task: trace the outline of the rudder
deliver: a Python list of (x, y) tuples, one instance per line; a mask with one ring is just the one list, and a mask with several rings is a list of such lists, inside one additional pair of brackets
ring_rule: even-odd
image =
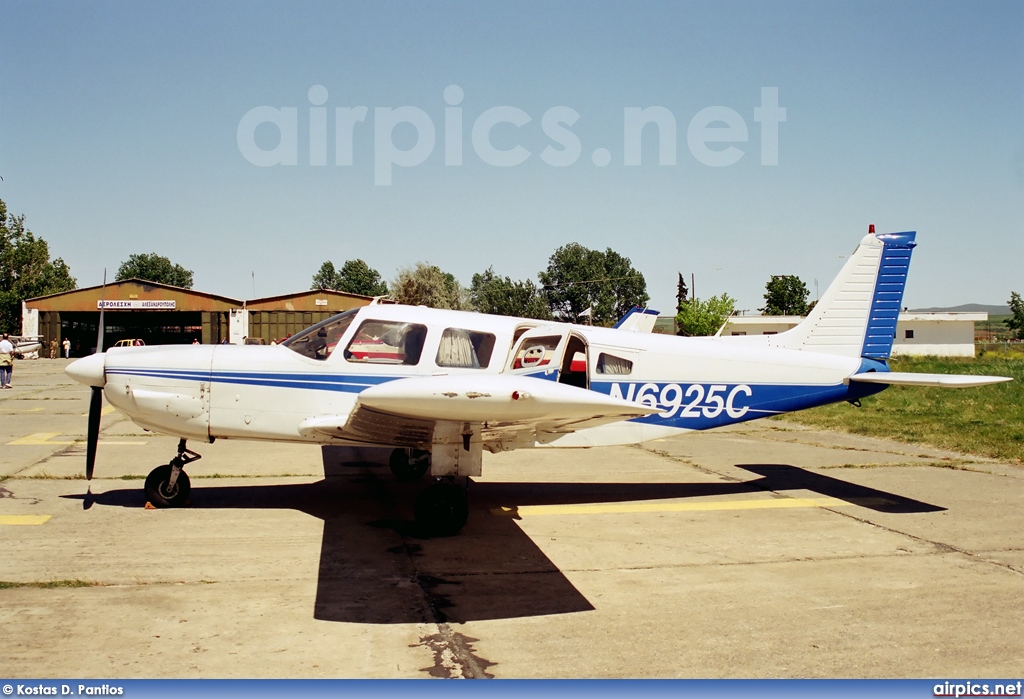
[(907, 277), (912, 250), (915, 246), (916, 231), (884, 234), (869, 233), (861, 242), (813, 310), (802, 323), (789, 331), (772, 336), (770, 345), (846, 356), (885, 360), (890, 356)]

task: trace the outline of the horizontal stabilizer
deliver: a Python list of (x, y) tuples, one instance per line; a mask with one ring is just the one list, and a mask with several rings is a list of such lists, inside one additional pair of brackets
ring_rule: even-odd
[(628, 311), (614, 326), (615, 329), (631, 332), (646, 333), (652, 332), (659, 315), (658, 311), (652, 309), (635, 306)]
[(1011, 377), (975, 375), (955, 375), (900, 372), (869, 372), (854, 375), (850, 377), (851, 381), (870, 383), (893, 385), (926, 386), (961, 388), (981, 386), (1012, 381)]

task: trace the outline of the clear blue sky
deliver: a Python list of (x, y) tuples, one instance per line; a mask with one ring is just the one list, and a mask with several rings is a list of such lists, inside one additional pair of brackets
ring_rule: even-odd
[[(68, 263), (81, 286), (94, 284), (133, 252), (159, 252), (195, 271), (196, 288), (239, 298), (259, 296), (305, 289), (322, 261), (362, 258), (390, 279), (398, 268), (424, 260), (455, 274), (464, 283), (489, 266), (513, 278), (535, 277), (555, 248), (569, 242), (616, 249), (645, 274), (654, 308), (672, 311), (677, 271), (696, 274), (698, 296), (728, 292), (746, 309), (758, 308), (769, 274), (797, 274), (823, 290), (871, 222), (881, 231), (919, 231), (906, 300), (911, 307), (1005, 302), (1011, 289), (1024, 289), (1024, 3), (863, 2), (467, 3), (74, 3), (5, 1), (0, 7), (0, 196)], [(375, 185), (375, 107), (422, 109), (436, 127), (436, 144), (422, 165), (394, 168), (391, 186)], [(238, 143), (239, 122), (259, 106), (297, 109), (297, 165), (256, 166), (244, 157)], [(688, 125), (699, 111), (721, 105), (739, 114), (749, 133), (747, 142), (708, 144), (710, 149), (740, 148), (739, 162), (718, 168), (701, 163), (687, 144)], [(656, 126), (644, 130), (641, 166), (624, 165), (624, 108), (662, 106), (677, 119), (676, 165), (660, 165)], [(489, 132), (494, 148), (524, 147), (531, 156), (521, 165), (496, 168), (475, 153), (471, 133), (478, 116), (499, 105), (517, 107), (532, 119), (521, 127), (500, 123)], [(581, 116), (569, 129), (582, 146), (574, 164), (556, 168), (540, 159), (546, 145), (559, 149), (541, 125), (546, 110), (569, 106)], [(761, 163), (761, 125), (753, 119), (764, 87), (775, 87), (787, 121), (778, 125), (778, 166)], [(445, 87), (462, 87), (463, 165), (445, 166)], [(326, 87), (327, 165), (310, 165), (310, 87)], [(367, 106), (367, 119), (355, 126), (351, 166), (335, 165), (335, 108)], [(278, 143), (277, 127), (264, 123), (252, 133), (252, 142), (269, 151)], [(417, 130), (403, 123), (389, 134), (397, 149), (412, 148)], [(596, 148), (608, 149), (611, 163), (600, 168), (591, 157)]]

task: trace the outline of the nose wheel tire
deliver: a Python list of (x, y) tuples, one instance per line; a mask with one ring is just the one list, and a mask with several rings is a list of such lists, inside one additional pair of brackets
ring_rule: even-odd
[(390, 469), (397, 480), (405, 482), (419, 481), (431, 467), (431, 455), (429, 451), (415, 449), (397, 448), (392, 452), (389, 462)]
[(147, 477), (145, 483), (145, 492), (148, 502), (159, 508), (183, 507), (187, 502), (190, 492), (190, 479), (184, 471), (180, 472), (174, 485), (170, 486), (169, 482), (171, 473), (171, 466), (167, 464), (155, 468)]
[(428, 486), (417, 498), (415, 505), (415, 520), (421, 531), (428, 536), (451, 536), (459, 532), (468, 520), (468, 499), (465, 489), (453, 483), (441, 481)]

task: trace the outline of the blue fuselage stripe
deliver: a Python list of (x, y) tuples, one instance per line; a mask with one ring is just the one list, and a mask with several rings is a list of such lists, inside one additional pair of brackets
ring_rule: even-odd
[[(662, 413), (636, 419), (637, 422), (695, 430), (702, 430), (841, 401), (852, 401), (884, 390), (885, 385), (862, 383), (827, 385), (804, 385), (713, 383), (681, 383), (629, 381), (595, 381), (591, 381), (591, 390), (636, 402), (653, 401), (656, 407), (663, 409)], [(296, 389), (359, 393), (370, 387), (409, 376), (336, 375), (276, 372), (212, 372), (171, 369), (113, 368), (106, 370), (108, 376), (118, 375), (145, 378)], [(558, 378), (539, 374), (534, 378)]]

